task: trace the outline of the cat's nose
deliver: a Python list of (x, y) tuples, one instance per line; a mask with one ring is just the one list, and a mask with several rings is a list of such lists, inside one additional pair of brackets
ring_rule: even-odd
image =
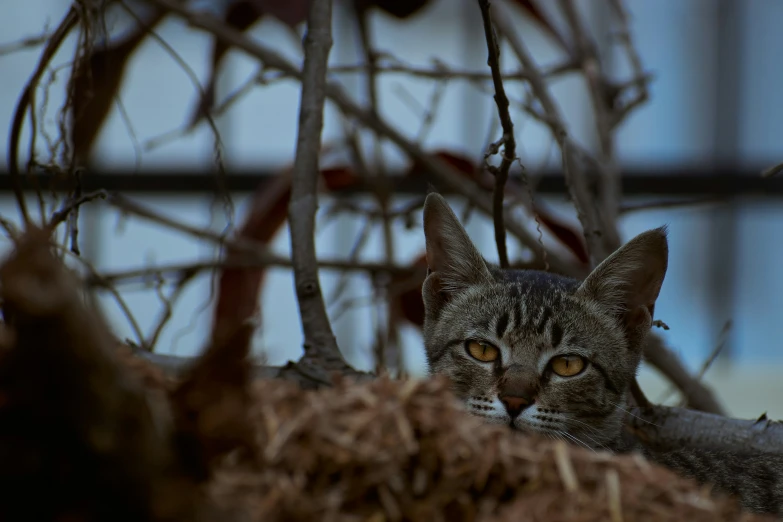
[(513, 418), (517, 417), (522, 411), (530, 405), (532, 401), (524, 397), (514, 396), (503, 396), (499, 398), (504, 405), (509, 415)]

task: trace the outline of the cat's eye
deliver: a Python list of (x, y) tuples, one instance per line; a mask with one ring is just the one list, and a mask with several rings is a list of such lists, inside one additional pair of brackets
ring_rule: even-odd
[(550, 363), (552, 371), (556, 374), (563, 377), (569, 377), (574, 376), (582, 372), (586, 365), (585, 360), (581, 357), (577, 355), (562, 355), (553, 358)]
[(466, 348), (468, 353), (474, 358), (482, 362), (494, 362), (499, 356), (499, 350), (495, 347), (489, 344), (471, 340), (466, 343), (467, 344)]

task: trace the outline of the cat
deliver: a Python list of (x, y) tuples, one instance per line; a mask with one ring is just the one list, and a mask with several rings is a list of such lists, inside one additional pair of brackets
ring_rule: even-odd
[(623, 426), (627, 394), (641, 361), (644, 341), (651, 327), (655, 306), (668, 266), (668, 232), (665, 226), (641, 233), (614, 252), (581, 281), (543, 271), (502, 269), (485, 261), (443, 196), (430, 192), (424, 205), (424, 230), (428, 271), (422, 287), (425, 316), (423, 334), (428, 373), (449, 376), (454, 392), (469, 411), (490, 423), (504, 424), (526, 433), (536, 433), (563, 439), (575, 445), (619, 454), (637, 450), (649, 459), (739, 499), (744, 510), (783, 515), (783, 456), (709, 452), (686, 449), (661, 453), (629, 442)]

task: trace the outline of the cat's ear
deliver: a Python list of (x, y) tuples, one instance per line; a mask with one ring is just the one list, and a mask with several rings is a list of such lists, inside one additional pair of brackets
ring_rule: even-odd
[(581, 296), (594, 301), (608, 313), (621, 319), (627, 329), (643, 327), (649, 330), (654, 312), (654, 307), (666, 274), (668, 262), (667, 228), (664, 226), (641, 233), (616, 251), (595, 268), (582, 284), (577, 293)]
[(425, 281), (424, 296), (426, 306), (429, 298), (439, 300), (446, 298), (451, 294), (477, 284), (491, 282), (492, 278), (485, 261), (470, 239), (467, 233), (446, 201), (440, 194), (431, 193), (427, 196), (424, 206), (424, 230), (426, 246), (426, 258), (430, 273)]

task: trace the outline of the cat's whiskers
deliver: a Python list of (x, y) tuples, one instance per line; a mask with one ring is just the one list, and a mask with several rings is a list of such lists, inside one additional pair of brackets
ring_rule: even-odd
[[(595, 435), (600, 437), (600, 432), (592, 426), (582, 421), (572, 418), (564, 417), (563, 420), (566, 425), (570, 422), (574, 422), (579, 424), (583, 426)], [(610, 448), (600, 441), (596, 440), (586, 433), (582, 434), (591, 441), (596, 446), (605, 451), (612, 452)]]
[(639, 420), (649, 424), (655, 427), (661, 428), (662, 427), (652, 422), (642, 418), (636, 415), (619, 404), (611, 401), (607, 399), (607, 402), (613, 406)]
[(568, 439), (590, 450), (597, 454), (597, 452), (594, 448), (583, 441), (577, 437), (565, 431), (558, 430), (558, 432)]
[[(548, 410), (548, 413), (544, 416), (552, 420), (547, 420), (541, 419), (542, 415), (536, 412), (531, 415), (529, 422), (530, 425), (535, 427), (536, 431), (540, 431), (545, 433), (558, 432), (566, 434), (569, 437), (578, 442), (594, 451), (594, 447), (587, 444), (583, 441), (579, 440), (577, 436), (571, 432), (574, 425), (568, 423), (572, 421), (582, 425), (594, 434), (600, 438), (601, 433), (592, 426), (584, 422), (574, 419), (569, 418), (566, 413), (558, 411)], [(604, 444), (596, 440), (587, 433), (581, 433), (581, 435), (589, 439), (597, 448), (607, 451), (612, 451)]]

